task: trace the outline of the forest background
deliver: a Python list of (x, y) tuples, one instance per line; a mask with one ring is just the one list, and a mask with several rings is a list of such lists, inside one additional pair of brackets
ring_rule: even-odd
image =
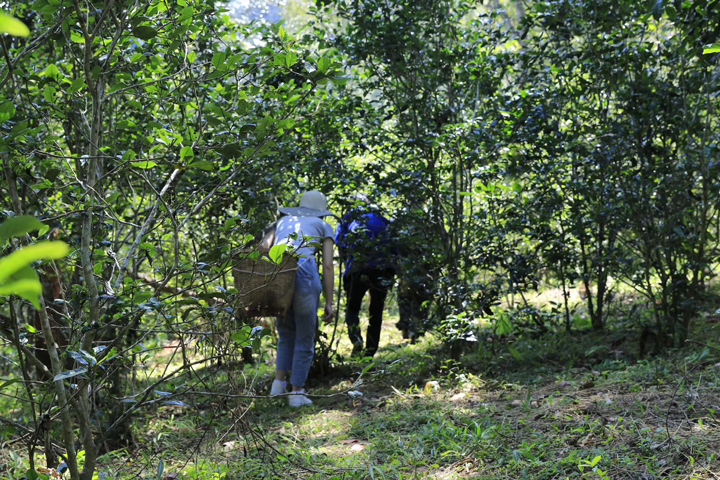
[[(509, 478), (622, 477), (709, 476), (717, 469), (717, 389), (715, 323), (720, 200), (717, 119), (719, 12), (717, 1), (627, 1), (463, 2), (451, 0), (319, 0), (311, 5), (290, 4), (298, 13), (287, 25), (234, 22), (223, 3), (210, 0), (105, 1), (40, 0), (3, 3), (3, 10), (28, 26), (1, 38), (0, 103), (0, 220), (0, 369), (2, 474), (9, 478), (63, 475), (70, 478), (254, 478), (258, 475), (357, 478), (444, 475)], [(272, 356), (272, 336), (237, 324), (232, 266), (238, 250), (249, 245), (282, 205), (292, 205), (309, 188), (323, 191), (339, 215), (352, 207), (352, 194), (363, 191), (395, 222), (400, 239), (413, 252), (404, 270), (410, 276), (419, 264), (433, 296), (423, 342), (358, 370), (397, 392), (397, 404), (381, 398), (373, 408), (398, 408), (410, 432), (420, 404), (433, 414), (421, 422), (426, 439), (412, 438), (411, 444), (452, 446), (394, 458), (366, 438), (352, 459), (299, 454), (304, 433), (290, 443), (261, 396), (268, 385), (257, 366), (238, 365), (241, 352)], [(555, 431), (557, 446), (533, 443), (547, 435), (536, 425), (505, 433), (481, 392), (524, 392), (519, 409), (537, 422), (556, 389), (585, 386), (604, 400), (610, 386), (629, 383), (657, 395), (632, 403), (650, 428), (620, 425), (625, 414), (583, 420), (582, 437), (570, 451), (560, 448), (576, 430)], [(356, 412), (362, 387), (340, 341), (345, 333), (330, 326), (319, 337), (316, 376), (338, 382), (318, 384), (330, 395), (352, 393), (349, 409)], [(145, 421), (158, 414), (172, 428), (204, 431), (189, 447), (147, 447)], [(459, 420), (430, 400), (442, 383), (467, 389), (469, 414)], [(368, 420), (371, 432), (396, 432), (389, 420), (380, 426)], [(232, 435), (232, 454), (210, 447), (227, 443)], [(410, 378), (391, 368), (400, 361)], [(230, 416), (218, 429), (218, 411)], [(485, 456), (493, 441), (500, 450)]]

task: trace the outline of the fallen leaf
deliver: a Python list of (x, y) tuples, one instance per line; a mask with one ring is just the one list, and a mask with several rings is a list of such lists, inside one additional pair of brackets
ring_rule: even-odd
[(357, 439), (344, 439), (346, 440), (342, 440), (338, 443), (343, 444), (351, 444), (359, 442), (359, 440)]
[(359, 444), (355, 444), (349, 449), (352, 451), (358, 452), (364, 450), (365, 446), (366, 445)]
[(518, 399), (519, 400), (513, 400), (515, 401), (511, 402), (511, 406), (515, 407), (518, 406), (522, 406), (523, 402), (522, 401)]
[(59, 473), (54, 469), (50, 469), (43, 467), (37, 467), (36, 470), (39, 474), (45, 475), (49, 477), (50, 478), (55, 478), (59, 479), (62, 478), (61, 474)]
[(451, 402), (457, 402), (463, 400), (466, 396), (466, 394), (462, 392), (460, 393), (458, 393), (452, 396), (450, 399)]
[(429, 395), (435, 391), (439, 391), (440, 389), (439, 383), (436, 381), (428, 381), (425, 386), (424, 388), (424, 392), (422, 392), (426, 395)]

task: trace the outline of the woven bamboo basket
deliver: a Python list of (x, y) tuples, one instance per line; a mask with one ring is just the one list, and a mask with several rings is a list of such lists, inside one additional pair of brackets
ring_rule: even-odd
[(284, 254), (280, 263), (276, 264), (265, 255), (253, 261), (247, 254), (240, 254), (235, 262), (233, 269), (234, 283), (237, 292), (238, 306), (237, 311), (240, 318), (261, 317), (283, 317), (290, 306), (294, 295), (298, 258), (289, 254)]

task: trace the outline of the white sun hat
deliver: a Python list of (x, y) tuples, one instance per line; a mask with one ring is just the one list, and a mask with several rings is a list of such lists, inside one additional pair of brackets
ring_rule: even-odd
[(317, 217), (336, 216), (331, 212), (327, 211), (327, 200), (325, 195), (318, 191), (308, 191), (303, 194), (301, 198), (299, 207), (282, 207), (277, 210), (286, 215), (297, 216), (308, 216)]

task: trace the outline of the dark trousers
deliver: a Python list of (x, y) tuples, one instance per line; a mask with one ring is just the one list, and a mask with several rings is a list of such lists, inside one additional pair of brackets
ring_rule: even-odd
[(428, 313), (428, 304), (432, 297), (422, 285), (412, 285), (400, 280), (398, 289), (397, 298), (399, 314), (399, 320), (396, 324), (396, 327), (401, 330), (405, 339), (410, 339), (413, 343), (424, 331)]
[(376, 353), (379, 343), (384, 305), (388, 291), (392, 284), (394, 273), (392, 269), (376, 269), (363, 272), (352, 272), (347, 274), (344, 279), (344, 288), (347, 296), (345, 321), (347, 325), (350, 339), (353, 344), (362, 344), (363, 341), (359, 324), (359, 315), (363, 298), (366, 292), (370, 292), (369, 315), (369, 325), (367, 330), (365, 355), (372, 356)]

